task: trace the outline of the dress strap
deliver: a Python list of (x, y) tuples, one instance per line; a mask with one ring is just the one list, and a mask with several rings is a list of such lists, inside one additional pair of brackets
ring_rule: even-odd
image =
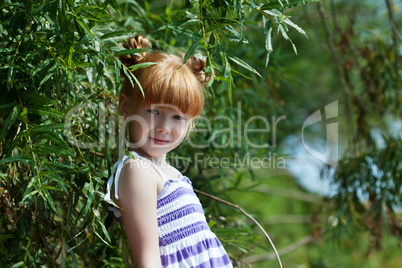
[[(123, 166), (125, 162), (129, 160), (131, 157), (127, 155), (123, 155), (125, 156), (120, 160), (115, 163), (110, 177), (107, 184), (107, 191), (104, 197), (105, 202), (111, 201), (111, 189), (114, 181), (115, 190), (114, 188), (115, 199), (119, 199), (118, 190), (120, 175)], [(152, 165), (155, 170), (161, 177), (164, 183), (166, 183), (166, 179), (164, 175), (155, 164), (146, 158), (139, 155), (135, 152), (134, 151), (130, 151), (130, 153), (136, 158), (143, 159)]]
[(105, 197), (104, 195), (104, 200), (108, 202), (109, 201), (111, 201), (111, 190), (113, 183), (114, 180), (115, 184), (115, 190), (114, 191), (116, 200), (117, 199), (119, 199), (118, 190), (119, 181), (120, 177), (121, 170), (125, 162), (129, 160), (130, 158), (129, 156), (125, 155), (124, 156), (121, 160), (120, 160), (115, 163), (110, 177), (109, 178), (107, 185), (107, 191)]

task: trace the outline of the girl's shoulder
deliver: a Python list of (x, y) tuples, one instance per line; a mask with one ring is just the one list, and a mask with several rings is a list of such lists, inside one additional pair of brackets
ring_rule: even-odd
[(142, 159), (128, 159), (123, 165), (121, 170), (119, 183), (118, 188), (120, 200), (116, 200), (117, 205), (121, 206), (125, 203), (139, 202), (138, 198), (148, 198), (152, 197), (156, 200), (157, 195), (160, 191), (160, 188), (163, 187), (163, 183), (161, 183), (158, 174), (149, 163)]
[(152, 163), (145, 159), (141, 158), (130, 158), (129, 160), (125, 161), (122, 167), (120, 177), (120, 184), (119, 189), (126, 187), (133, 189), (147, 189), (152, 192), (156, 189), (156, 194), (158, 194), (163, 190), (165, 181), (161, 174), (155, 168)]
[(143, 177), (140, 175), (143, 175), (149, 178), (150, 177), (157, 177), (158, 175), (154, 168), (150, 162), (144, 159), (140, 158), (131, 158), (124, 162), (124, 163), (122, 167), (121, 174), (124, 177), (125, 174), (130, 175), (128, 174), (134, 175), (138, 175), (138, 178), (139, 178)]

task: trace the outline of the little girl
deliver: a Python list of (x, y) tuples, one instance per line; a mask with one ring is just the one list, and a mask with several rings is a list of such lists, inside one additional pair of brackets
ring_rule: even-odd
[[(113, 199), (119, 208), (110, 208), (123, 227), (131, 250), (131, 254), (136, 268), (149, 267), (233, 267), (228, 256), (217, 237), (211, 231), (208, 225), (200, 202), (193, 190), (190, 180), (173, 167), (166, 163), (166, 154), (180, 144), (192, 123), (192, 120), (200, 115), (204, 104), (203, 90), (205, 61), (192, 57), (184, 65), (180, 57), (158, 52), (148, 54), (144, 52), (139, 55), (122, 56), (121, 62), (128, 67), (137, 64), (148, 62), (157, 63), (147, 67), (135, 69), (133, 73), (143, 88), (143, 93), (136, 83), (134, 88), (126, 76), (119, 98), (119, 112), (129, 123), (129, 149), (135, 159), (126, 155), (115, 164), (107, 186), (106, 201)], [(128, 49), (147, 48), (151, 45), (148, 39), (140, 36), (129, 39), (128, 45), (123, 46)], [(113, 183), (115, 188), (111, 191)]]

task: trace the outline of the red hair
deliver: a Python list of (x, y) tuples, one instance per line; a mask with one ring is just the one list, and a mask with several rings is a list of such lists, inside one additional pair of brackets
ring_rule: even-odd
[[(148, 62), (155, 62), (156, 64), (134, 70), (132, 72), (142, 86), (144, 92), (143, 93), (138, 85), (134, 80), (134, 87), (126, 76), (120, 93), (130, 97), (130, 100), (135, 108), (142, 104), (169, 104), (179, 108), (182, 113), (187, 114), (192, 118), (199, 116), (203, 110), (204, 102), (204, 97), (203, 88), (205, 77), (204, 69), (206, 65), (205, 61), (191, 56), (185, 65), (180, 57), (159, 52), (150, 53), (142, 52), (140, 57), (138, 54), (126, 55), (120, 58), (123, 64), (128, 67), (137, 64)], [(130, 49), (151, 47), (149, 40), (141, 36), (136, 36), (128, 40), (128, 44), (122, 44), (125, 48)]]

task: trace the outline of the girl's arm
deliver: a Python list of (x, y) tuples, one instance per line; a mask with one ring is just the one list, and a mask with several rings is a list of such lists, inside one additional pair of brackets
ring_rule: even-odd
[(157, 185), (158, 177), (156, 172), (149, 166), (144, 168), (139, 162), (144, 160), (136, 159), (138, 160), (130, 160), (124, 165), (120, 176), (119, 191), (120, 198), (117, 203), (121, 209), (124, 230), (130, 246), (135, 268), (156, 267), (161, 267), (158, 233), (157, 214), (156, 210), (157, 204)]

